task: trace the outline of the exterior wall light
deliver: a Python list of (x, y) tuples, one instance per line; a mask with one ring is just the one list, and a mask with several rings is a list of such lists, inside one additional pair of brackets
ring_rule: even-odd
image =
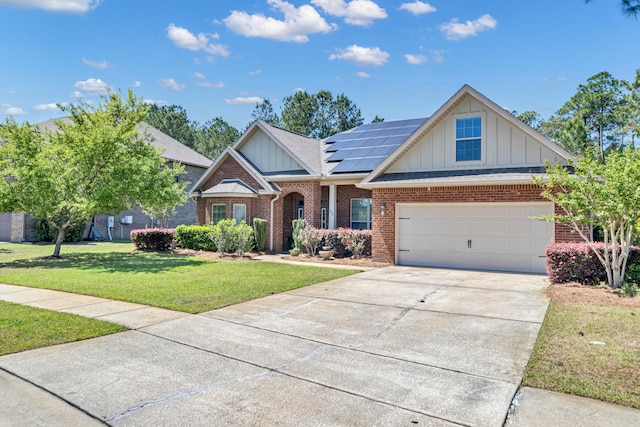
[(381, 216), (384, 216), (386, 207), (386, 202), (382, 202), (380, 206), (380, 212)]

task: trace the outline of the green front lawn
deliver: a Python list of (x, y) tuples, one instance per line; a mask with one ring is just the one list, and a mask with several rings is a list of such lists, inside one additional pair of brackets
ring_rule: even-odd
[(123, 326), (67, 313), (63, 313), (0, 301), (0, 356), (6, 354), (52, 345), (81, 340), (96, 337), (126, 330)]
[(208, 260), (192, 256), (158, 253), (134, 253), (132, 244), (103, 242), (63, 245), (61, 253), (63, 259), (45, 259), (53, 250), (53, 245), (0, 244), (0, 283), (4, 283), (59, 290), (143, 304), (193, 313), (197, 313), (353, 274), (357, 271), (253, 261), (236, 261)]
[[(640, 310), (631, 308), (607, 307), (551, 302), (523, 381), (523, 385), (593, 398), (640, 409)], [(605, 345), (593, 344), (595, 342)]]

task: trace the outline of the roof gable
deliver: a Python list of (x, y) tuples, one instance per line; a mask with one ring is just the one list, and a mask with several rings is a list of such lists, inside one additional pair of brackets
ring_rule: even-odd
[[(394, 152), (386, 159), (363, 180), (363, 184), (378, 180), (385, 174), (404, 174), (411, 173), (422, 174), (434, 171), (462, 171), (487, 169), (532, 168), (543, 166), (547, 160), (553, 163), (566, 164), (571, 155), (565, 150), (554, 143), (466, 84)], [(467, 162), (456, 161), (456, 118), (480, 117), (482, 124), (481, 149), (481, 159)]]
[(262, 173), (271, 175), (292, 172), (299, 175), (302, 170), (311, 175), (320, 175), (322, 169), (321, 158), (321, 141), (272, 126), (256, 120), (234, 145), (233, 149), (240, 153)]

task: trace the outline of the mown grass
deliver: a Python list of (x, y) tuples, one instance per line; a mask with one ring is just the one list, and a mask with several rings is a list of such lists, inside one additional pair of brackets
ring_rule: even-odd
[[(638, 309), (590, 306), (552, 302), (546, 316), (523, 380), (524, 385), (588, 397), (640, 409), (640, 313)], [(595, 342), (604, 343), (604, 345), (592, 344)]]
[(0, 301), (0, 356), (3, 355), (41, 347), (92, 338), (126, 330), (123, 326), (67, 313), (63, 313)]
[(132, 244), (112, 243), (105, 242), (62, 246), (61, 259), (42, 258), (52, 254), (52, 246), (9, 244), (0, 244), (0, 283), (12, 284), (58, 290), (138, 303), (192, 313), (197, 313), (349, 275), (357, 271), (253, 261), (236, 261), (208, 260), (192, 256), (160, 253), (132, 253)]

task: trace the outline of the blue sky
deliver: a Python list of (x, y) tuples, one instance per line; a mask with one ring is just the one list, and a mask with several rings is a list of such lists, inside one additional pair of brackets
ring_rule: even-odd
[(10, 114), (20, 121), (35, 123), (62, 115), (54, 104), (73, 102), (78, 97), (94, 103), (107, 87), (124, 91), (131, 89), (150, 103), (183, 105), (192, 120), (203, 122), (219, 116), (240, 129), (248, 123), (256, 102), (269, 98), (279, 112), (282, 98), (302, 89), (314, 93), (320, 90), (343, 93), (356, 103), (368, 123), (376, 115), (389, 120), (429, 116), (464, 84), (469, 84), (508, 110), (536, 110), (546, 119), (576, 92), (577, 86), (599, 71), (609, 71), (618, 79), (632, 80), (640, 64), (640, 22), (621, 14), (618, 0), (560, 0), (517, 1), (511, 0), (438, 0), (422, 1), (350, 0), (237, 0), (231, 1), (153, 0), (0, 0), (0, 121)]

